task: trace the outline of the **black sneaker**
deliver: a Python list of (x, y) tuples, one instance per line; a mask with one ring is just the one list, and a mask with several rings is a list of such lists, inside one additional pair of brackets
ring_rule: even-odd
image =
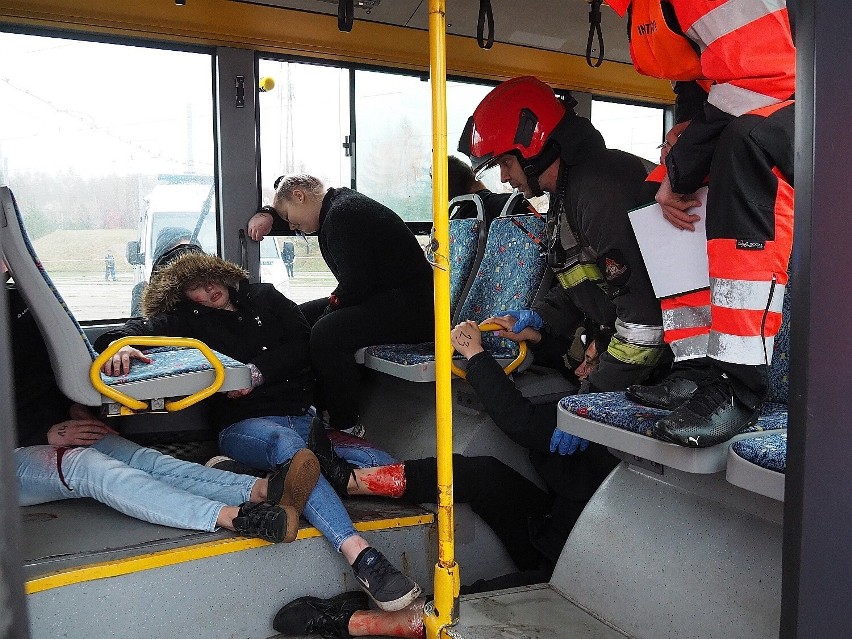
[(300, 515), (304, 509), (307, 501), (320, 476), (320, 464), (314, 453), (307, 449), (301, 449), (287, 462), (278, 466), (268, 477), (267, 501), (284, 506), (291, 506)]
[(205, 466), (238, 474), (260, 477), (266, 476), (266, 471), (236, 461), (229, 457), (223, 455), (219, 455), (212, 458), (205, 463)]
[(628, 387), (625, 393), (627, 398), (642, 405), (667, 410), (674, 410), (683, 404), (694, 394), (698, 386), (693, 380), (677, 377), (671, 377), (656, 385), (633, 385)]
[(360, 553), (353, 566), (355, 576), (365, 591), (381, 610), (388, 611), (398, 611), (410, 605), (417, 597), (421, 591), (420, 587), (413, 581), (393, 566), (381, 552), (374, 548), (368, 547)]
[(723, 377), (698, 389), (689, 400), (667, 416), (660, 419), (654, 426), (654, 434), (661, 439), (684, 446), (701, 448), (713, 446), (728, 440), (755, 423), (759, 416), (759, 409), (746, 406), (736, 397), (727, 378)]
[(328, 599), (307, 596), (299, 598), (283, 606), (276, 615), (273, 624), (275, 630), (285, 636), (302, 636), (306, 634), (318, 633), (325, 639), (350, 639), (348, 624), (351, 617), (357, 610), (368, 610), (369, 604), (367, 594), (358, 590), (344, 593)]
[(259, 538), (272, 542), (280, 542), (284, 541), (288, 528), (288, 524), (293, 520), (298, 528), (298, 517), (290, 507), (283, 507), (266, 502), (256, 503), (245, 502), (240, 507), (238, 516), (234, 518), (233, 525), (236, 532), (243, 536)]
[(308, 447), (318, 458), (323, 474), (340, 497), (348, 496), (348, 485), (349, 479), (355, 467), (351, 464), (337, 455), (327, 434), (324, 422), (316, 416), (312, 422), (309, 433), (308, 442)]

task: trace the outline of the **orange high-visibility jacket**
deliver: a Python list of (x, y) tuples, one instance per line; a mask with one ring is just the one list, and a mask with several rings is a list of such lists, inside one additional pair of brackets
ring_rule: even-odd
[[(758, 2), (738, 2), (733, 0), (607, 0), (608, 4), (621, 15), (631, 8), (631, 53), (636, 69), (645, 74), (672, 80), (699, 80), (703, 78), (712, 81), (707, 102), (727, 113), (736, 116), (789, 99), (793, 96), (795, 89), (795, 52), (785, 0), (762, 0)], [(662, 6), (663, 2), (670, 5), (678, 25), (667, 25)], [(678, 27), (684, 35), (677, 35)]]

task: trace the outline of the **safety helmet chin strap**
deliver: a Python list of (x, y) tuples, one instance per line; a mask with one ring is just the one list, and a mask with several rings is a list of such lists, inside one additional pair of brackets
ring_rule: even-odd
[(539, 180), (541, 174), (551, 166), (553, 162), (559, 158), (561, 149), (559, 143), (552, 138), (547, 140), (541, 152), (536, 156), (528, 160), (521, 159), (520, 163), (526, 177), (528, 185), (534, 196), (542, 196), (544, 192), (540, 185)]

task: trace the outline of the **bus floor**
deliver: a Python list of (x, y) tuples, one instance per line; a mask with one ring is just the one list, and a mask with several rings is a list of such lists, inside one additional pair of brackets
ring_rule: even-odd
[[(136, 520), (89, 499), (74, 499), (22, 508), (24, 570), (32, 637), (199, 637), (246, 637), (258, 639), (273, 635), (272, 618), (283, 603), (308, 593), (327, 596), (358, 587), (347, 563), (304, 519), (297, 540), (289, 544), (270, 544), (261, 540), (243, 538), (226, 531), (210, 533), (173, 529)], [(352, 499), (345, 503), (358, 530), (428, 591), (434, 563), (434, 514), (422, 507), (392, 500)]]

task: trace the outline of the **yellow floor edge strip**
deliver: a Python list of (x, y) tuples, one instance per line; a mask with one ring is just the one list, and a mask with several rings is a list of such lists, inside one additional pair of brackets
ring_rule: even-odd
[[(28, 595), (52, 589), (84, 582), (130, 574), (137, 572), (266, 546), (272, 544), (263, 540), (242, 538), (238, 537), (202, 543), (186, 547), (156, 552), (134, 557), (69, 569), (27, 581), (24, 588)], [(354, 523), (355, 529), (362, 532), (417, 526), (434, 523), (434, 515), (430, 513), (419, 515)], [(316, 528), (310, 527), (299, 530), (297, 540), (322, 536)]]

